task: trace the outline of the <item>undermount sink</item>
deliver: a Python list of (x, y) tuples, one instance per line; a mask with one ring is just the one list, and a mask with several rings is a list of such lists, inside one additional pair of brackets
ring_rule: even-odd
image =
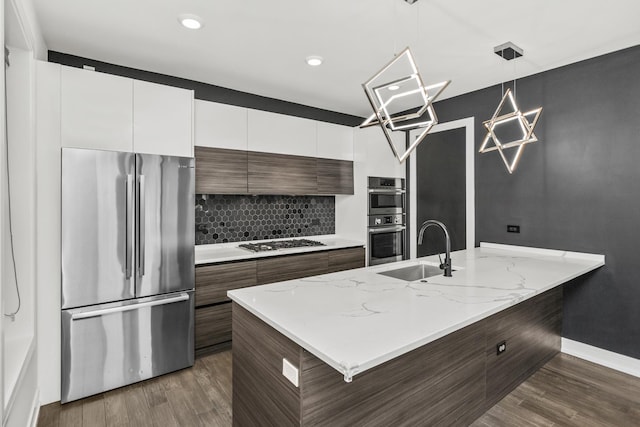
[(425, 263), (384, 271), (377, 273), (379, 274), (407, 281), (415, 281), (425, 279), (427, 278), (445, 274), (439, 266)]

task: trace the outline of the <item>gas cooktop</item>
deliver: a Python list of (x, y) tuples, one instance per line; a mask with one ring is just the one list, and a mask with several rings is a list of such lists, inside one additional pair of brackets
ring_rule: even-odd
[(245, 249), (255, 252), (259, 252), (276, 250), (283, 249), (305, 247), (326, 246), (323, 243), (316, 241), (305, 239), (296, 239), (294, 240), (286, 240), (274, 241), (259, 243), (254, 243), (240, 244), (239, 247)]

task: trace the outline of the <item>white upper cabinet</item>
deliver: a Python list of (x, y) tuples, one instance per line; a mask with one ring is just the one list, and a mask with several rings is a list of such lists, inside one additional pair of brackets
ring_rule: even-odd
[(195, 100), (195, 145), (198, 146), (229, 149), (239, 150), (248, 151), (248, 143), (247, 139), (248, 131), (248, 112), (247, 108), (239, 107), (207, 101)]
[(128, 78), (66, 66), (61, 66), (61, 101), (61, 143), (63, 147), (70, 147), (193, 157), (193, 91), (135, 80)]
[(351, 161), (354, 159), (353, 154), (353, 138), (354, 132), (352, 127), (345, 126), (322, 122), (317, 122), (317, 157)]
[(193, 113), (193, 91), (175, 87), (134, 80), (133, 85), (133, 152), (189, 157), (193, 157)]
[[(371, 176), (396, 177), (404, 178), (406, 169), (405, 163), (400, 163), (394, 155), (381, 129), (377, 126), (360, 129), (356, 129), (354, 136), (358, 161), (364, 163), (365, 167), (365, 176)], [(404, 132), (392, 132), (392, 140), (397, 150), (404, 153), (405, 149), (405, 136)]]
[(70, 67), (62, 67), (61, 74), (61, 143), (63, 147), (70, 147), (122, 151), (133, 151), (133, 110), (132, 106), (133, 90), (133, 83), (131, 79)]
[(316, 145), (316, 121), (258, 110), (248, 109), (248, 150), (253, 151), (315, 157), (317, 156)]

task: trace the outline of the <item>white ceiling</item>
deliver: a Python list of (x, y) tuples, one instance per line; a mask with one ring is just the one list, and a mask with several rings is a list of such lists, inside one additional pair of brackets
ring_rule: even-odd
[[(400, 0), (34, 0), (36, 11), (48, 49), (122, 65), (186, 78), (252, 93), (360, 116), (368, 116), (370, 107), (360, 85), (408, 44), (412, 50), (426, 84), (449, 79), (453, 81), (442, 95), (442, 99), (628, 47), (640, 44), (640, 0), (541, 0), (533, 1), (497, 0), (420, 0), (412, 6)], [(510, 40), (525, 50), (525, 57), (507, 63), (493, 53), (493, 47)], [(179, 26), (177, 16), (182, 13), (194, 13), (204, 18), (205, 26), (196, 32)], [(324, 56), (325, 63), (315, 69), (305, 64), (305, 57), (313, 54)]]

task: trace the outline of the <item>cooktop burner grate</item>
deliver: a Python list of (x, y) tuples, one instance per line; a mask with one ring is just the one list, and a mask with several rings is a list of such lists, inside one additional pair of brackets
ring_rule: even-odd
[(283, 249), (304, 247), (326, 246), (323, 243), (316, 241), (305, 239), (296, 239), (294, 240), (268, 241), (270, 242), (240, 244), (239, 247), (245, 249), (255, 252), (259, 252), (276, 250)]

